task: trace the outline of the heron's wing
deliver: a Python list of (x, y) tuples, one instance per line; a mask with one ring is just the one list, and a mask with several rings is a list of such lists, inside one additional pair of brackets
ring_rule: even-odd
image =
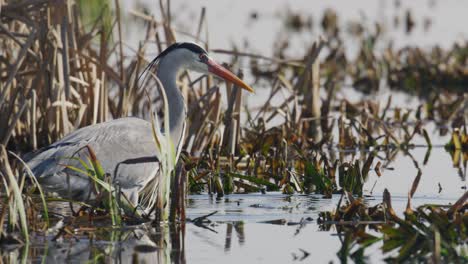
[(82, 128), (71, 133), (43, 150), (28, 162), (34, 174), (47, 189), (55, 191), (62, 195), (67, 193), (70, 187), (73, 191), (89, 193), (91, 187), (89, 177), (71, 168), (84, 169), (81, 162), (86, 161), (90, 154), (86, 147), (90, 145), (105, 172), (112, 176), (114, 183), (118, 183), (123, 190), (140, 190), (153, 178), (157, 175), (159, 168), (159, 163), (156, 155), (154, 139), (152, 138), (151, 123), (137, 118), (123, 118)]

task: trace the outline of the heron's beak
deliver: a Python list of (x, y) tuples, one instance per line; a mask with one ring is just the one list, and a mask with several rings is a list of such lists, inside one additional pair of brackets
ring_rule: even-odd
[(210, 58), (209, 58), (207, 62), (209, 72), (213, 73), (219, 77), (224, 79), (252, 93), (254, 93), (254, 92), (253, 88), (252, 88), (239, 78), (231, 72), (222, 66), (220, 65)]

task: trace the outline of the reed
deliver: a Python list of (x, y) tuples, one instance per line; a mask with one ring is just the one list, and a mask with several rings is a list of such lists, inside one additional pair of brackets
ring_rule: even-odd
[[(290, 184), (288, 175), (283, 180), (277, 179), (278, 175), (286, 175), (284, 171), (291, 167), (298, 173), (300, 182), (304, 180), (304, 161), (293, 158), (298, 154), (338, 144), (339, 149), (349, 149), (373, 146), (382, 149), (389, 147), (405, 148), (412, 145), (413, 138), (423, 135), (429, 147), (430, 140), (421, 123), (436, 118), (438, 122), (461, 113), (464, 98), (454, 95), (445, 95), (426, 104), (427, 115), (420, 111), (413, 113), (408, 109), (392, 109), (391, 99), (382, 111), (379, 102), (371, 101), (352, 103), (335, 95), (342, 83), (336, 76), (349, 75), (357, 83), (365, 83), (362, 74), (369, 68), (353, 68), (353, 65), (374, 67), (369, 58), (379, 59), (391, 67), (402, 64), (399, 58), (400, 54), (378, 58), (372, 45), (363, 45), (361, 54), (354, 63), (345, 62), (332, 43), (343, 45), (333, 29), (326, 28), (327, 38), (313, 43), (302, 59), (282, 59), (244, 52), (221, 50), (213, 51), (233, 55), (232, 64), (236, 63), (238, 57), (250, 58), (252, 69), (250, 74), (267, 82), (271, 90), (269, 98), (254, 115), (249, 114), (247, 123), (241, 123), (242, 103), (239, 90), (234, 87), (228, 89), (229, 98), (227, 108), (223, 109), (219, 87), (211, 85), (212, 81), (204, 76), (194, 81), (185, 73), (180, 81), (188, 105), (189, 123), (183, 148), (196, 159), (208, 158), (216, 171), (198, 179), (194, 184), (206, 186), (206, 177), (211, 177), (219, 193), (242, 190), (247, 180), (235, 181), (233, 187), (224, 188), (222, 182), (230, 184), (230, 172), (249, 175), (279, 184), (280, 189)], [(133, 17), (147, 24), (147, 33), (138, 50), (133, 55), (123, 48), (121, 10), (116, 10), (116, 17), (90, 15), (87, 19), (93, 22), (84, 22), (82, 2), (69, 1), (54, 5), (47, 1), (30, 1), (29, 5), (13, 2), (6, 4), (2, 10), (1, 40), (6, 60), (0, 63), (1, 72), (0, 107), (5, 115), (0, 116), (0, 139), (12, 151), (21, 152), (47, 145), (79, 127), (127, 115), (136, 115), (151, 119), (151, 112), (164, 112), (161, 91), (137, 80), (146, 62), (145, 55), (154, 45), (159, 50), (176, 40), (177, 29), (172, 27), (167, 3), (160, 1), (161, 13), (157, 19), (132, 10)], [(447, 61), (429, 59), (430, 54), (421, 53), (417, 56), (425, 56), (428, 68), (450, 61), (461, 62), (464, 58), (458, 45), (448, 56)], [(201, 40), (203, 33), (208, 33), (208, 27), (202, 10), (195, 38)], [(277, 66), (275, 70), (262, 69), (257, 60), (266, 60)], [(283, 104), (273, 106), (271, 100), (280, 94), (286, 94)], [(327, 90), (327, 98), (321, 101), (317, 93), (322, 89)], [(458, 73), (458, 64), (450, 64), (450, 71)], [(197, 170), (210, 169), (201, 162), (196, 165)], [(329, 56), (323, 61), (315, 60), (323, 53)], [(278, 127), (269, 125), (278, 120), (282, 122)], [(330, 179), (334, 174), (327, 171), (325, 176)], [(403, 125), (399, 127), (390, 126), (391, 122)], [(395, 116), (385, 121), (393, 111)], [(333, 131), (338, 123), (338, 135)], [(146, 92), (151, 95), (151, 100), (147, 100)], [(420, 124), (411, 129), (413, 122)], [(294, 188), (301, 193), (304, 188)], [(108, 12), (107, 8), (96, 13)], [(323, 27), (334, 25), (327, 22)], [(275, 157), (284, 157), (280, 162)], [(22, 17), (32, 17), (28, 21)], [(225, 163), (226, 158), (233, 161)]]
[(18, 180), (18, 178), (14, 175), (9, 163), (6, 150), (4, 146), (0, 144), (1, 174), (6, 196), (3, 203), (0, 223), (3, 225), (6, 214), (6, 210), (8, 210), (7, 230), (2, 229), (0, 236), (4, 237), (18, 228), (23, 236), (24, 241), (27, 245), (29, 242), (29, 227), (27, 217), (26, 207), (23, 198), (23, 192), (24, 182)]
[[(170, 204), (169, 206), (170, 198), (169, 200), (171, 183), (173, 180), (173, 174), (176, 162), (176, 150), (169, 133), (162, 133), (157, 115), (152, 112), (152, 131), (155, 144), (155, 154), (156, 152), (160, 163), (159, 175), (158, 179), (151, 182), (143, 191), (143, 195), (142, 199), (143, 203), (147, 209), (156, 213), (155, 222), (165, 222), (169, 220)], [(156, 78), (160, 93), (163, 99), (164, 115), (164, 131), (169, 131), (169, 108), (167, 98), (162, 84), (157, 77), (150, 73), (147, 73), (151, 76), (148, 78)]]
[(82, 168), (80, 168), (68, 165), (63, 165), (76, 172), (89, 177), (94, 184), (94, 189), (96, 193), (96, 198), (97, 202), (101, 202), (105, 205), (103, 209), (109, 213), (113, 226), (120, 226), (122, 222), (121, 215), (121, 209), (129, 215), (134, 215), (136, 211), (133, 204), (132, 206), (123, 196), (124, 199), (119, 199), (121, 195), (117, 187), (113, 185), (112, 181), (104, 171), (96, 155), (90, 146), (86, 146), (87, 152), (90, 154), (85, 158), (87, 160), (79, 159)]
[[(3, 237), (19, 230), (26, 242), (31, 231), (40, 231), (55, 221), (48, 213), (47, 199), (31, 173), (20, 158), (20, 154), (46, 146), (79, 127), (129, 115), (139, 116), (152, 121), (155, 150), (161, 162), (161, 177), (146, 188), (140, 202), (158, 215), (155, 226), (162, 222), (184, 220), (185, 191), (193, 193), (209, 192), (220, 196), (232, 193), (278, 191), (285, 193), (316, 193), (327, 199), (341, 193), (344, 206), (338, 205), (336, 212), (324, 212), (322, 218), (328, 221), (351, 221), (355, 216), (364, 221), (393, 221), (396, 225), (379, 229), (386, 237), (386, 250), (411, 248), (426, 255), (430, 243), (442, 255), (458, 256), (460, 252), (451, 250), (460, 241), (453, 237), (445, 238), (442, 223), (461, 229), (448, 215), (461, 217), (461, 208), (455, 207), (449, 211), (427, 206), (412, 210), (411, 200), (418, 183), (414, 183), (408, 199), (407, 219), (398, 219), (391, 211), (390, 199), (376, 208), (367, 208), (362, 201), (363, 185), (370, 173), (385, 178), (385, 169), (391, 166), (397, 154), (410, 155), (414, 147), (427, 147), (426, 163), (432, 148), (430, 125), (441, 125), (440, 134), (449, 132), (452, 136), (446, 147), (455, 165), (462, 172), (467, 160), (466, 111), (466, 96), (461, 88), (466, 86), (467, 42), (457, 43), (446, 50), (436, 47), (430, 50), (408, 47), (396, 49), (389, 46), (383, 54), (378, 53), (376, 43), (384, 40), (379, 33), (360, 25), (366, 33), (354, 35), (360, 44), (358, 57), (351, 60), (344, 55), (343, 34), (332, 11), (327, 11), (320, 26), (326, 37), (310, 44), (299, 57), (290, 57), (285, 52), (287, 45), (279, 46), (271, 56), (226, 49), (209, 51), (233, 56), (229, 67), (239, 74), (266, 87), (268, 96), (259, 108), (246, 107), (239, 89), (228, 85), (228, 105), (223, 107), (222, 84), (216, 85), (210, 77), (205, 76), (195, 79), (185, 72), (178, 81), (187, 103), (189, 119), (180, 163), (176, 164), (175, 150), (169, 135), (161, 132), (161, 119), (166, 132), (169, 125), (167, 103), (163, 89), (154, 82), (139, 82), (138, 77), (148, 62), (146, 58), (174, 42), (180, 34), (189, 35), (209, 48), (206, 9), (202, 9), (195, 34), (179, 32), (172, 21), (169, 1), (159, 1), (161, 13), (150, 16), (134, 9), (130, 13), (132, 17), (145, 25), (145, 37), (136, 51), (128, 50), (122, 36), (122, 21), (119, 1), (114, 2), (115, 16), (108, 12), (112, 1), (98, 1), (94, 4), (106, 2), (108, 7), (86, 17), (84, 1), (59, 1), (33, 0), (29, 1), (8, 1), (1, 6), (0, 49), (0, 141), (2, 145), (0, 169), (3, 183), (0, 224), (8, 223), (9, 229), (2, 231)], [(89, 176), (95, 183), (99, 204), (79, 204), (97, 210), (116, 227), (122, 225), (132, 217), (143, 218), (125, 199), (100, 166), (98, 157), (88, 148), (88, 159), (81, 162), (82, 168), (70, 168)], [(391, 88), (424, 97), (417, 109), (396, 106), (391, 96), (384, 102), (368, 98), (355, 102), (348, 99), (342, 91), (351, 87), (344, 80), (350, 80), (354, 88), (366, 95), (380, 90), (380, 80), (385, 80)], [(24, 170), (40, 194), (45, 225), (32, 225), (28, 219), (37, 220), (25, 182)], [(357, 244), (365, 247), (383, 239), (364, 232), (348, 234), (340, 254), (345, 255)], [(431, 242), (416, 243), (412, 239), (422, 224), (430, 225), (433, 229), (424, 229), (423, 236)], [(238, 70), (239, 57), (250, 64), (247, 69)], [(286, 24), (296, 27), (304, 24), (296, 17)], [(415, 162), (417, 180), (421, 178), (419, 165)], [(411, 213), (420, 217), (420, 222), (410, 218)], [(416, 146), (418, 139), (423, 139), (426, 145)], [(18, 162), (12, 160), (4, 148), (8, 149)], [(68, 226), (61, 229), (59, 237), (66, 233)], [(415, 244), (403, 244), (403, 239)], [(444, 220), (439, 223), (430, 217)], [(409, 255), (402, 254), (400, 261)], [(416, 248), (417, 243), (426, 248)]]

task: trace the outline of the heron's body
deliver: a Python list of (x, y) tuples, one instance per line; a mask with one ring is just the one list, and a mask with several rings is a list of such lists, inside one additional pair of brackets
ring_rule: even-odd
[[(86, 161), (90, 154), (85, 146), (89, 146), (94, 152), (104, 171), (135, 206), (138, 201), (139, 194), (150, 181), (157, 183), (160, 166), (152, 131), (152, 123), (138, 118), (128, 117), (88, 126), (75, 131), (49, 146), (43, 149), (27, 163), (36, 177), (46, 190), (57, 193), (61, 196), (79, 200), (86, 200), (94, 198), (93, 185), (90, 177), (72, 168), (84, 169), (79, 159)], [(211, 72), (248, 90), (253, 91), (250, 87), (231, 73), (210, 59), (202, 48), (192, 43), (175, 43), (158, 56), (149, 66), (147, 73), (152, 71), (151, 67), (157, 62), (157, 77), (161, 82), (168, 100), (169, 116), (169, 128), (170, 138), (177, 151), (177, 158), (182, 145), (186, 118), (186, 109), (183, 97), (176, 84), (177, 77), (181, 70), (188, 69), (204, 73)]]
[(137, 201), (138, 196), (134, 196), (152, 179), (157, 176), (159, 165), (155, 152), (155, 144), (152, 136), (151, 123), (142, 119), (129, 117), (130, 118), (122, 118), (82, 128), (71, 133), (60, 140), (42, 150), (31, 160), (28, 164), (45, 189), (55, 192), (61, 196), (83, 201), (94, 198), (93, 191), (93, 185), (88, 176), (71, 168), (83, 169), (79, 159), (86, 162), (90, 154), (87, 149), (87, 144), (94, 151), (104, 171), (110, 175), (114, 182), (119, 184), (122, 190), (132, 202)]

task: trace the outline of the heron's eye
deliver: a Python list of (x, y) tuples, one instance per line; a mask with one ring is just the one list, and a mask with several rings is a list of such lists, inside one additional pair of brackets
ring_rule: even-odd
[(209, 60), (208, 59), (207, 55), (202, 53), (202, 54), (199, 55), (199, 58), (201, 62), (205, 63)]

